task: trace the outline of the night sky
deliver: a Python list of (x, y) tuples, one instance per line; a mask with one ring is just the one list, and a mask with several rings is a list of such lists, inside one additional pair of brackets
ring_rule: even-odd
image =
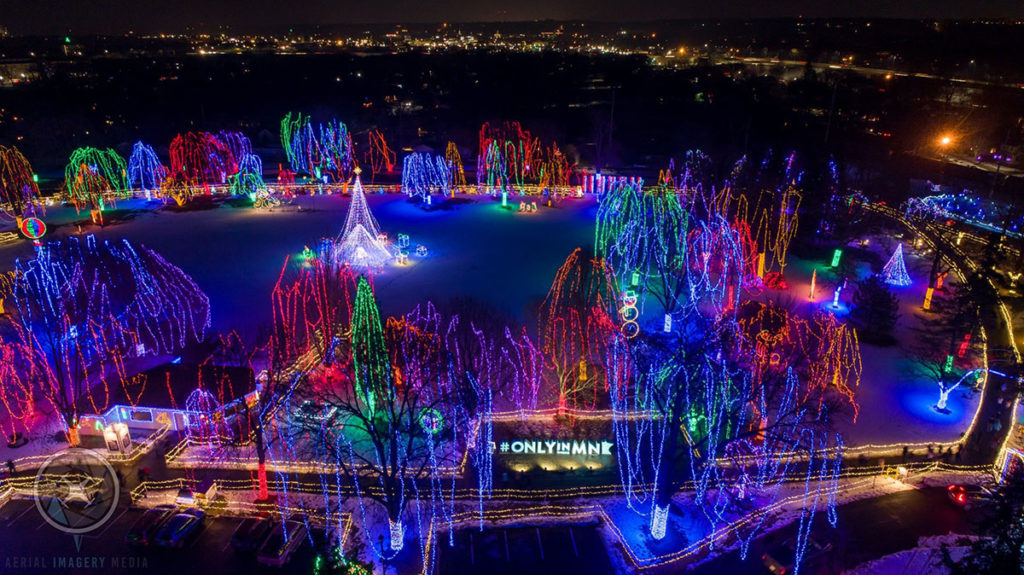
[(595, 0), (0, 0), (0, 24), (16, 35), (55, 34), (123, 33), (131, 29), (138, 33), (177, 32), (189, 27), (205, 31), (216, 30), (218, 26), (229, 25), (236, 31), (279, 31), (289, 26), (305, 26), (309, 24), (455, 22), (533, 20), (539, 19), (629, 21), (686, 18), (832, 17), (836, 16), (922, 18), (1024, 17), (1024, 0)]

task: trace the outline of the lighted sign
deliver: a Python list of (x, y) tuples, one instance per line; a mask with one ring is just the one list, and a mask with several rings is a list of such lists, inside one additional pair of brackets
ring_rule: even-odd
[(578, 455), (588, 457), (594, 457), (611, 456), (614, 443), (606, 441), (568, 440), (535, 440), (518, 439), (510, 441), (503, 441), (498, 444), (498, 451), (503, 454), (528, 455)]

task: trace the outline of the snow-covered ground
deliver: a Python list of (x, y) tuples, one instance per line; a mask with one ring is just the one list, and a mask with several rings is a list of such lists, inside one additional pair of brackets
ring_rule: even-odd
[[(410, 236), (410, 266), (390, 266), (374, 280), (382, 313), (394, 315), (409, 312), (416, 304), (430, 300), (440, 303), (456, 297), (473, 297), (495, 307), (535, 332), (535, 310), (546, 294), (557, 269), (576, 246), (592, 245), (596, 204), (592, 197), (564, 200), (562, 205), (527, 214), (500, 208), (500, 202), (487, 196), (462, 196), (448, 207), (425, 211), (401, 195), (368, 195), (368, 202), (381, 227), (393, 240), (400, 232)], [(102, 228), (88, 224), (88, 213), (77, 214), (71, 208), (50, 208), (45, 218), (51, 229), (45, 239), (54, 240), (80, 233), (92, 233), (105, 240), (125, 238), (156, 250), (191, 275), (211, 299), (213, 329), (255, 334), (271, 320), (270, 294), (287, 256), (295, 256), (322, 237), (334, 237), (342, 227), (349, 204), (348, 196), (301, 196), (294, 201), (302, 210), (266, 211), (222, 205), (213, 209), (181, 212), (148, 209), (142, 200), (118, 202), (117, 209), (131, 212), (131, 217)], [(887, 347), (861, 344), (864, 370), (857, 396), (862, 409), (855, 423), (849, 413), (837, 415), (848, 446), (954, 441), (968, 428), (980, 396), (965, 389), (951, 394), (948, 415), (931, 409), (939, 396), (936, 383), (916, 368), (908, 353), (919, 326), (929, 263), (904, 239), (907, 267), (914, 285), (897, 289), (903, 314), (897, 325), (898, 345)], [(833, 286), (828, 261), (805, 261), (791, 255), (784, 275), (790, 288), (783, 292), (766, 292), (765, 297), (791, 298), (808, 313), (814, 307), (831, 308)], [(28, 240), (0, 245), (0, 269), (7, 269), (16, 257), (32, 257), (32, 247)], [(885, 262), (896, 245), (896, 238), (872, 238), (870, 245)], [(837, 315), (844, 316), (855, 288), (852, 283), (841, 294)], [(810, 280), (813, 269), (818, 269), (816, 296), (810, 301)], [(413, 255), (419, 243), (429, 248), (426, 258)], [(857, 275), (868, 274), (867, 265), (862, 265)]]
[(942, 547), (946, 545), (952, 561), (957, 561), (962, 557), (976, 537), (950, 533), (946, 535), (927, 537), (923, 537), (918, 540), (918, 547), (888, 555), (879, 559), (864, 563), (847, 572), (847, 575), (887, 575), (902, 574), (909, 575), (926, 574), (943, 575), (950, 572), (942, 563)]
[[(403, 194), (367, 195), (371, 210), (392, 242), (400, 232), (410, 236), (410, 266), (389, 268), (375, 278), (376, 293), (383, 312), (390, 314), (408, 313), (414, 305), (428, 300), (443, 302), (457, 296), (470, 296), (492, 304), (516, 318), (525, 320), (527, 307), (535, 306), (545, 295), (557, 270), (574, 248), (593, 243), (595, 199), (565, 199), (561, 207), (540, 207), (537, 213), (523, 214), (500, 208), (500, 201), (481, 195), (463, 196), (451, 209), (437, 208), (428, 212), (409, 202)], [(150, 210), (142, 200), (118, 201), (118, 210), (138, 210), (131, 219), (102, 227), (82, 224), (82, 233), (94, 233), (103, 240), (125, 239), (152, 248), (188, 273), (210, 297), (214, 329), (252, 331), (271, 321), (270, 294), (287, 256), (294, 256), (323, 237), (336, 237), (344, 223), (350, 199), (337, 195), (300, 196), (294, 201), (303, 209), (271, 212), (223, 205), (215, 209), (180, 212)], [(77, 215), (72, 208), (49, 208), (45, 217), (50, 230), (44, 240), (57, 240), (79, 232), (75, 222), (88, 222), (88, 211)], [(0, 269), (7, 269), (16, 257), (32, 257), (32, 244), (26, 240), (0, 246)], [(428, 247), (429, 255), (421, 259), (413, 253), (418, 243)]]
[[(958, 389), (949, 396), (947, 407), (951, 413), (943, 414), (933, 409), (940, 395), (937, 383), (912, 355), (916, 342), (924, 328), (921, 318), (925, 313), (921, 308), (926, 293), (931, 261), (927, 254), (918, 254), (907, 239), (903, 239), (906, 266), (913, 285), (892, 288), (899, 299), (901, 316), (897, 322), (895, 331), (896, 345), (881, 346), (860, 342), (863, 370), (857, 396), (860, 409), (856, 422), (852, 418), (852, 412), (837, 413), (837, 426), (848, 446), (952, 442), (968, 429), (978, 407), (980, 395), (966, 386)], [(785, 272), (788, 289), (781, 297), (792, 297), (810, 313), (812, 306), (832, 311), (841, 319), (849, 314), (848, 306), (856, 289), (852, 281), (840, 294), (839, 309), (831, 307), (835, 285), (828, 271), (830, 260), (808, 261), (791, 256)], [(878, 254), (883, 263), (888, 260), (900, 238), (872, 238), (867, 248)], [(811, 276), (814, 269), (818, 270), (816, 297), (809, 302)], [(870, 267), (863, 262), (857, 268), (857, 276), (863, 278), (871, 273)], [(957, 367), (964, 368), (971, 358), (969, 353), (965, 361), (958, 360)], [(940, 291), (933, 296), (935, 301), (946, 296)], [(946, 285), (955, 285), (951, 276), (946, 278)]]

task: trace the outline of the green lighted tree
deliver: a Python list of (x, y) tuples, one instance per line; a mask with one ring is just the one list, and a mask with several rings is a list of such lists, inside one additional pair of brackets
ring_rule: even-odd
[(352, 319), (352, 359), (354, 371), (356, 392), (360, 399), (365, 401), (371, 412), (375, 409), (375, 398), (381, 393), (387, 394), (390, 387), (391, 373), (381, 320), (372, 289), (365, 277), (361, 277), (358, 281)]
[(74, 149), (65, 170), (65, 189), (77, 209), (85, 207), (95, 210), (101, 210), (105, 208), (108, 199), (113, 200), (119, 197), (127, 197), (130, 193), (127, 178), (127, 164), (113, 149), (101, 150), (90, 147)]

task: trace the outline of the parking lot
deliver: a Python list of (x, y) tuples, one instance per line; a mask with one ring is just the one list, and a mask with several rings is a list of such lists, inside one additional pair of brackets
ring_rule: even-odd
[(595, 524), (553, 527), (522, 527), (502, 529), (489, 529), (482, 532), (472, 529), (455, 532), (455, 547), (449, 547), (447, 532), (439, 535), (439, 573), (494, 575), (519, 575), (526, 573), (533, 575), (583, 573), (590, 575), (601, 575), (615, 573)]
[(153, 573), (183, 575), (207, 573), (310, 573), (315, 553), (307, 540), (295, 553), (290, 563), (282, 569), (259, 566), (254, 557), (237, 554), (230, 545), (231, 538), (243, 519), (231, 517), (207, 518), (203, 529), (180, 549), (140, 548), (130, 546), (123, 541), (125, 534), (144, 510), (123, 504), (115, 511), (110, 521), (95, 531), (81, 536), (78, 547), (73, 536), (59, 531), (44, 521), (32, 500), (15, 500), (0, 508), (0, 573), (9, 574), (54, 572), (78, 574)]

